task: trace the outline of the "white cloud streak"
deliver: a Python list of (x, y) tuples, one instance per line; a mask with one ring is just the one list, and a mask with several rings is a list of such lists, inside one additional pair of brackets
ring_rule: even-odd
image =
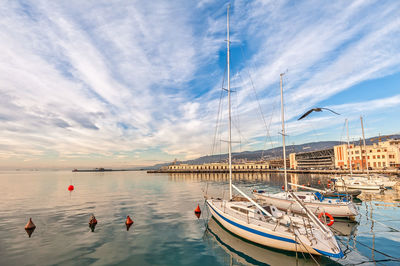
[[(219, 91), (225, 60), (225, 5), (214, 1), (189, 2), (143, 1), (123, 2), (115, 1), (83, 1), (56, 2), (34, 1), (23, 4), (11, 0), (0, 7), (0, 94), (0, 148), (1, 166), (16, 165), (24, 159), (33, 165), (42, 162), (63, 165), (76, 164), (78, 159), (88, 163), (141, 164), (155, 160), (166, 161), (176, 157), (186, 159), (209, 154), (219, 101)], [(318, 5), (311, 1), (301, 3), (260, 1), (250, 2), (237, 0), (232, 5), (233, 72), (231, 85), (238, 91), (233, 95), (235, 135), (249, 142), (242, 142), (242, 149), (264, 148), (261, 140), (265, 135), (265, 128), (259, 114), (258, 105), (247, 72), (251, 74), (267, 124), (271, 123), (270, 134), (275, 135), (279, 130), (278, 102), (279, 74), (289, 68), (285, 84), (286, 117), (291, 120), (307, 108), (327, 100), (359, 83), (400, 72), (399, 3), (389, 1), (384, 4), (373, 1), (337, 2)], [(382, 99), (356, 103), (345, 103), (332, 106), (346, 115), (354, 117), (356, 112), (372, 113), (376, 110), (385, 110), (398, 104), (398, 95), (386, 95)], [(292, 135), (307, 133), (308, 127), (288, 122), (288, 129)], [(318, 129), (331, 127), (326, 118), (321, 118)], [(243, 45), (247, 58), (241, 59), (239, 45)], [(227, 134), (223, 128), (221, 134)]]

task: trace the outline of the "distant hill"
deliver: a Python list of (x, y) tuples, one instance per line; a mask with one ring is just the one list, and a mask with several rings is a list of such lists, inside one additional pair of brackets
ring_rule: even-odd
[[(232, 160), (244, 160), (253, 161), (263, 159), (267, 160), (274, 159), (282, 158), (282, 146), (266, 150), (248, 151), (241, 152), (237, 153), (232, 153)], [(343, 142), (339, 141), (320, 141), (318, 142), (314, 142), (296, 145), (290, 145), (286, 146), (286, 152), (288, 156), (291, 153), (296, 153), (314, 151), (332, 148), (333, 146), (343, 144)], [(178, 161), (179, 163), (188, 164), (200, 164), (217, 162), (226, 161), (228, 156), (227, 152), (226, 154), (210, 155), (200, 157), (196, 159), (184, 161)], [(157, 165), (141, 168), (147, 170), (151, 170), (158, 169), (164, 166), (170, 165), (172, 163), (166, 163), (162, 164), (155, 164)], [(379, 137), (374, 137), (366, 139), (366, 144), (369, 145), (373, 143), (377, 143)], [(393, 135), (389, 138), (396, 139), (400, 139), (400, 135)], [(360, 145), (360, 141), (354, 141), (350, 142), (356, 145)], [(384, 140), (382, 136), (382, 142)]]

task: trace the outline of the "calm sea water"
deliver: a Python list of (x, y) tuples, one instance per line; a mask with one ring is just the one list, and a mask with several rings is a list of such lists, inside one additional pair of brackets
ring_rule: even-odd
[[(216, 196), (227, 195), (227, 176), (219, 174), (150, 174), (138, 172), (74, 173), (68, 171), (36, 172), (11, 171), (13, 172), (0, 172), (1, 191), (0, 196), (0, 265), (217, 265), (296, 265), (296, 254), (276, 251), (251, 244), (230, 234), (211, 218), (204, 206), (203, 192)], [(316, 259), (319, 264), (363, 264), (399, 265), (400, 252), (400, 194), (394, 190), (388, 190), (384, 194), (376, 193), (362, 194), (362, 202), (357, 203), (361, 214), (355, 223), (347, 222), (335, 222), (334, 226), (346, 257), (340, 260), (332, 260), (321, 257)], [(255, 188), (266, 188), (272, 191), (279, 191), (283, 180), (281, 175), (241, 174), (235, 176), (235, 183), (248, 192)], [(327, 183), (328, 177), (320, 176), (292, 175), (291, 180), (295, 182), (320, 186)], [(30, 238), (23, 228), (30, 216), (37, 227)], [(299, 254), (298, 265), (316, 265), (312, 258)], [(93, 232), (88, 226), (88, 221), (93, 213), (99, 222)], [(133, 217), (134, 223), (128, 232), (124, 223), (127, 215)], [(203, 215), (198, 219), (193, 212), (198, 203)], [(76, 189), (70, 193), (67, 189), (72, 182)]]

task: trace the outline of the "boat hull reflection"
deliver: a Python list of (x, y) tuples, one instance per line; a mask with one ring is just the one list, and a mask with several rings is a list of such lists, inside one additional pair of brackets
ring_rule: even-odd
[(357, 232), (358, 222), (354, 221), (343, 220), (339, 220), (335, 219), (335, 221), (330, 228), (337, 236), (352, 236), (357, 234)]

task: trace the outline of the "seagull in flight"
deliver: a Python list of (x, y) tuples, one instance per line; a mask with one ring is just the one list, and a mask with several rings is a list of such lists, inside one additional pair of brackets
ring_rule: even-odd
[(341, 115), (340, 114), (330, 109), (326, 108), (325, 108), (315, 107), (317, 108), (313, 108), (309, 110), (301, 116), (298, 120), (300, 120), (304, 118), (314, 111), (317, 112), (322, 112), (323, 110), (327, 110), (337, 115)]

